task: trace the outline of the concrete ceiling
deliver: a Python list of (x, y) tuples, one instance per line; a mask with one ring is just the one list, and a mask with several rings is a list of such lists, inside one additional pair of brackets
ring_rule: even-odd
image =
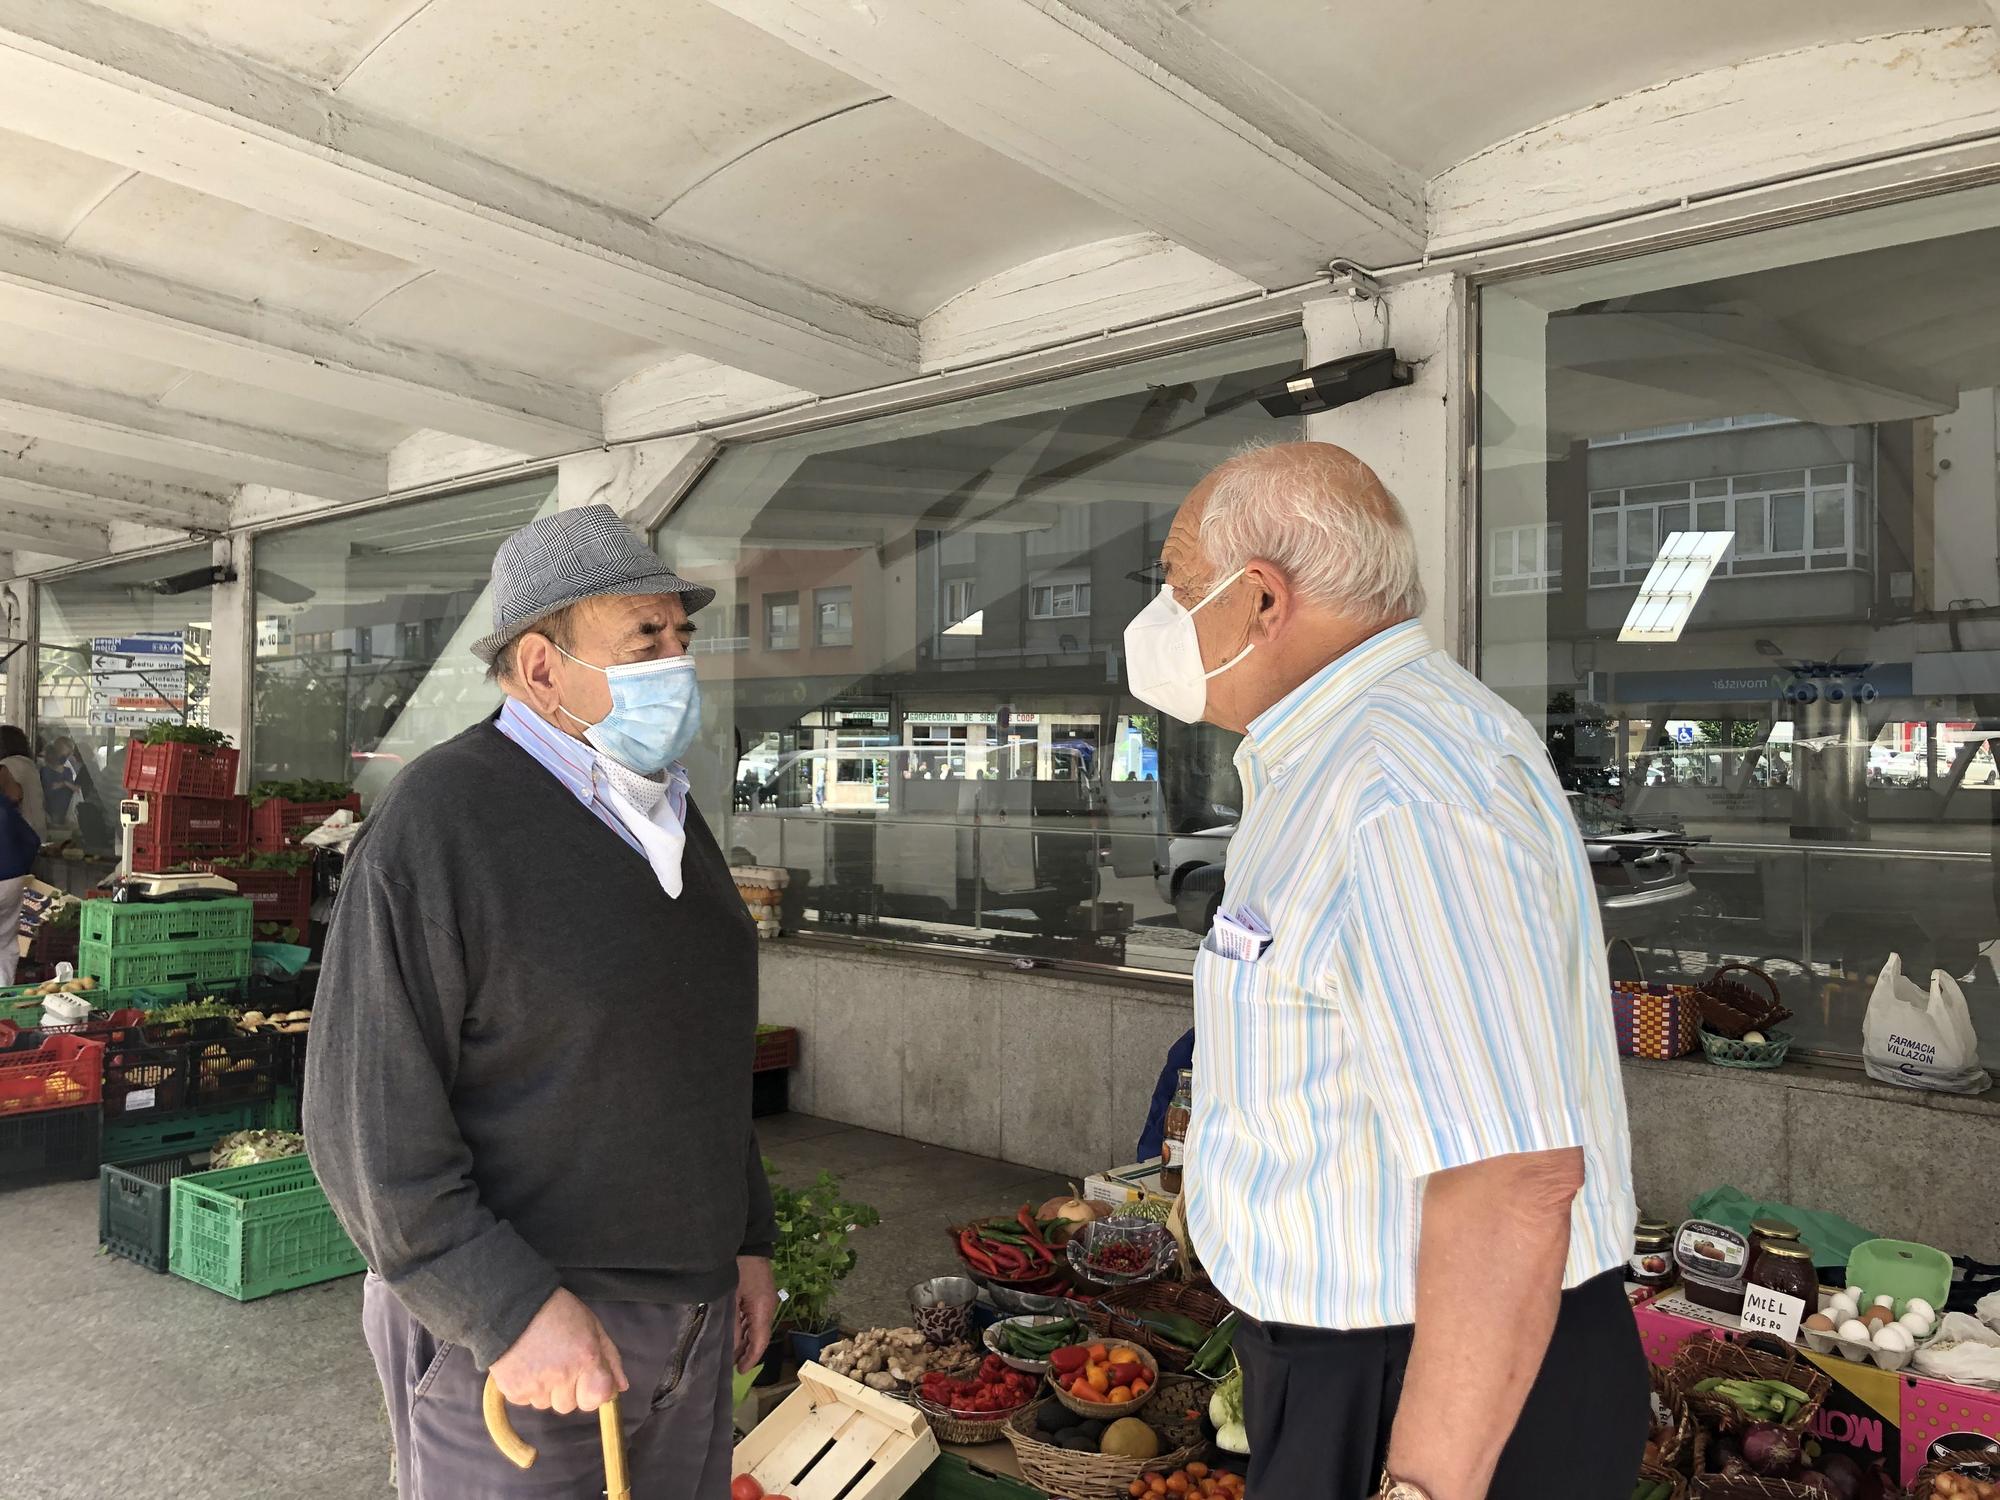
[[(546, 456), (632, 433), (631, 411), (717, 410), (884, 385), (1005, 342), (980, 336), (978, 289), (1002, 286), (991, 317), (1020, 339), (1022, 268), (1035, 262), (1052, 324), (1115, 304), (1120, 266), (1170, 302), (1297, 284), (1337, 257), (1380, 265), (1419, 257), (1433, 236), (1428, 183), (1503, 141), (1611, 99), (1784, 52), (1926, 28), (1996, 51), (1989, 0), (1694, 0), (1671, 10), (1432, 0), (1390, 6), (1215, 0), (596, 0), (552, 8), (538, 0), (0, 0), (0, 547), (43, 560), (99, 556), (145, 536), (220, 528), (245, 484), (342, 501), (384, 493), (394, 453), (444, 435), (488, 453)], [(1065, 255), (1096, 278), (1061, 307)]]

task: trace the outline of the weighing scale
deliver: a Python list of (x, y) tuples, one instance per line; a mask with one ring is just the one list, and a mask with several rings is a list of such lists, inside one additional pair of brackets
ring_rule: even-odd
[(227, 879), (211, 872), (143, 873), (134, 871), (135, 829), (149, 821), (150, 806), (143, 798), (127, 798), (119, 803), (122, 843), (120, 868), (113, 878), (113, 901), (177, 901), (218, 898), (237, 895), (237, 887)]

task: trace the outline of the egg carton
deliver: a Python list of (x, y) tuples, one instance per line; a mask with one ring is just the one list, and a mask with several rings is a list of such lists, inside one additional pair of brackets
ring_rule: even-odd
[[(1930, 1309), (1929, 1328), (1919, 1336), (1914, 1327), (1900, 1321), (1910, 1313), (1906, 1302), (1902, 1307), (1891, 1307), (1898, 1316), (1897, 1323), (1913, 1336), (1909, 1347), (1884, 1348), (1873, 1341), (1842, 1337), (1839, 1332), (1829, 1332), (1801, 1327), (1801, 1337), (1810, 1349), (1822, 1355), (1836, 1353), (1854, 1363), (1873, 1363), (1885, 1371), (1898, 1372), (1913, 1362), (1916, 1350), (1923, 1347), (1934, 1337), (1937, 1324), (1936, 1309)], [(1835, 1309), (1835, 1303), (1843, 1294), (1835, 1293), (1822, 1295), (1818, 1311), (1834, 1319), (1838, 1329), (1851, 1319)], [(1853, 1287), (1845, 1293), (1855, 1304), (1856, 1314), (1866, 1313), (1859, 1305), (1862, 1296)]]

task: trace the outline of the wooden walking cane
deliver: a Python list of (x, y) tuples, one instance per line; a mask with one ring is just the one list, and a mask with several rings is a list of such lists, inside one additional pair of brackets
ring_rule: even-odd
[[(598, 1408), (605, 1473), (607, 1500), (632, 1500), (624, 1446), (618, 1398), (615, 1394)], [(518, 1436), (513, 1428), (506, 1411), (506, 1400), (489, 1372), (485, 1382), (483, 1397), (483, 1414), (489, 1436), (504, 1456), (519, 1469), (528, 1470), (536, 1460), (537, 1450)]]

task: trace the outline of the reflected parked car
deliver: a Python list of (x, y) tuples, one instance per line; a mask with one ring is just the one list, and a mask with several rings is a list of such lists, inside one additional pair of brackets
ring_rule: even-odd
[[(1637, 826), (1608, 801), (1574, 792), (1569, 800), (1588, 858), (1606, 939), (1639, 942), (1659, 935), (1692, 910), (1697, 894), (1689, 875), (1689, 837), (1678, 828)], [(1207, 933), (1224, 898), (1227, 839), (1235, 831), (1233, 825), (1172, 842), (1186, 853), (1221, 842), (1215, 858), (1177, 870), (1171, 890), (1161, 890), (1174, 909), (1176, 924), (1190, 932)]]

